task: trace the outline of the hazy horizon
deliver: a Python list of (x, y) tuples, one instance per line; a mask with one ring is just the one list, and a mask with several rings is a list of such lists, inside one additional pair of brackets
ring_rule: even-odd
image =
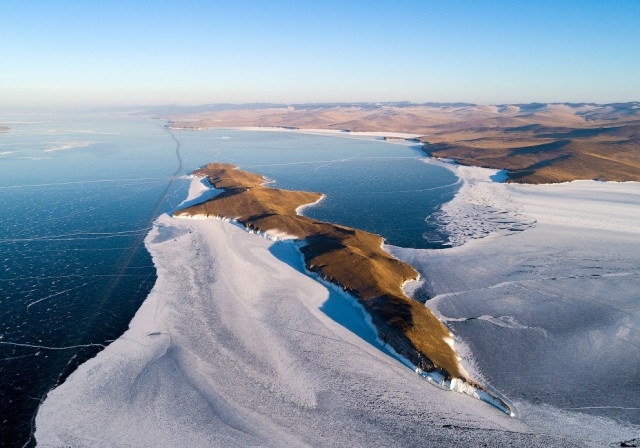
[[(504, 103), (474, 103), (466, 101), (438, 101), (412, 102), (404, 100), (398, 101), (372, 101), (350, 102), (346, 101), (332, 102), (299, 102), (285, 103), (257, 102), (227, 103), (223, 102), (182, 104), (178, 103), (136, 104), (111, 105), (101, 104), (72, 105), (66, 104), (7, 106), (0, 103), (0, 124), (10, 124), (10, 116), (15, 115), (47, 114), (104, 113), (142, 113), (146, 112), (163, 116), (174, 114), (197, 113), (196, 111), (187, 111), (183, 109), (196, 108), (202, 108), (201, 112), (207, 112), (213, 109), (206, 109), (206, 106), (232, 106), (228, 108), (214, 109), (220, 110), (245, 109), (242, 106), (250, 106), (246, 109), (260, 109), (257, 105), (282, 106), (305, 106), (309, 105), (328, 106), (334, 105), (353, 106), (373, 104), (386, 105), (393, 105), (399, 103), (407, 103), (418, 106), (430, 103), (434, 106), (452, 104), (475, 106), (493, 106), (539, 104), (590, 104), (595, 105), (640, 103), (640, 99), (629, 99), (631, 100), (616, 102), (564, 101), (539, 101)], [(164, 108), (168, 110), (175, 107), (175, 111), (160, 111)]]
[(450, 6), (431, 1), (302, 3), (287, 0), (274, 5), (248, 0), (234, 5), (203, 2), (112, 2), (101, 4), (66, 1), (48, 4), (31, 1), (13, 2), (3, 5), (0, 38), (7, 43), (3, 49), (4, 68), (0, 74), (0, 108), (77, 108), (143, 105), (270, 102), (276, 103), (379, 102), (395, 101), (494, 104), (541, 102), (625, 102), (640, 99), (640, 86), (635, 78), (640, 71), (640, 59), (632, 57), (640, 46), (637, 24), (640, 13), (640, 3), (634, 1), (604, 2), (565, 1), (560, 4), (546, 0), (528, 4), (462, 1)]

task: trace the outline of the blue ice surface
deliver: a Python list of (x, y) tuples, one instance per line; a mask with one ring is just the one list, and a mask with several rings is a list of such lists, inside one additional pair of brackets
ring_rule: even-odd
[[(433, 241), (446, 239), (424, 219), (455, 194), (457, 178), (444, 169), (419, 162), (423, 154), (414, 148), (382, 142), (300, 134), (222, 130), (197, 132), (173, 131), (180, 144), (181, 164), (176, 153), (176, 143), (157, 120), (136, 116), (119, 116), (95, 113), (79, 115), (48, 114), (13, 117), (10, 131), (0, 135), (0, 324), (1, 395), (12, 404), (0, 410), (7, 441), (21, 447), (31, 433), (31, 422), (40, 398), (98, 350), (121, 335), (156, 281), (155, 267), (142, 242), (156, 216), (174, 210), (186, 197), (190, 181), (186, 175), (208, 162), (229, 162), (276, 180), (275, 186), (326, 193), (328, 199), (304, 211), (311, 217), (378, 232), (393, 244), (417, 247), (432, 247), (425, 235), (435, 234)], [(327, 315), (376, 347), (375, 334), (363, 319), (362, 312), (330, 288), (328, 299), (322, 309)]]

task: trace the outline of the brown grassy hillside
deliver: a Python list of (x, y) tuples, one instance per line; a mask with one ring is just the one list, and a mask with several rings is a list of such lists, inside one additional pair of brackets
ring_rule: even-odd
[(511, 182), (534, 183), (560, 182), (581, 179), (596, 179), (616, 181), (640, 181), (640, 103), (599, 104), (553, 104), (541, 103), (487, 106), (463, 104), (459, 105), (374, 104), (340, 105), (302, 105), (261, 109), (238, 109), (169, 116), (168, 126), (177, 129), (201, 129), (213, 127), (261, 126), (307, 129), (314, 128), (355, 131), (404, 132), (421, 135), (427, 152), (435, 157), (452, 158), (464, 164), (508, 170)]
[(401, 287), (406, 281), (417, 278), (418, 274), (411, 266), (396, 259), (380, 248), (383, 240), (380, 236), (360, 230), (319, 221), (296, 214), (296, 207), (317, 201), (322, 196), (318, 193), (276, 189), (261, 185), (265, 181), (261, 176), (236, 169), (232, 164), (210, 164), (202, 169), (195, 171), (195, 175), (206, 177), (214, 187), (224, 189), (223, 193), (206, 202), (175, 212), (174, 217), (202, 216), (234, 218), (247, 227), (263, 232), (284, 232), (306, 242), (302, 250), (307, 268), (352, 294), (372, 317), (380, 335), (400, 353), (424, 370), (442, 370), (446, 375), (469, 380), (459, 363), (457, 354), (446, 341), (450, 336), (449, 331), (424, 305), (409, 298), (404, 294)]

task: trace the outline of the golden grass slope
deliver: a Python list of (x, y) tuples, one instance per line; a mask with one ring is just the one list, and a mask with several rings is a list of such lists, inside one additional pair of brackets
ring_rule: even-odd
[(474, 130), (438, 133), (422, 138), (425, 143), (424, 148), (431, 156), (454, 159), (465, 165), (471, 165), (508, 170), (509, 182), (528, 183), (553, 183), (570, 181), (580, 179), (594, 179), (610, 181), (640, 181), (640, 124), (624, 124), (616, 126), (602, 126), (577, 128), (561, 127), (548, 127), (535, 125), (511, 128)]
[(175, 217), (213, 217), (234, 218), (247, 227), (265, 233), (280, 234), (285, 233), (305, 242), (302, 251), (307, 268), (352, 294), (370, 315), (381, 337), (403, 356), (426, 371), (439, 370), (446, 376), (470, 380), (459, 362), (459, 358), (449, 343), (450, 333), (428, 308), (403, 294), (402, 285), (407, 281), (417, 278), (418, 274), (411, 266), (394, 258), (381, 248), (383, 240), (380, 236), (360, 230), (319, 221), (296, 214), (296, 207), (318, 201), (322, 194), (271, 188), (263, 185), (265, 179), (261, 176), (236, 169), (234, 165), (215, 163), (193, 172), (198, 176), (206, 177), (215, 188), (224, 189), (222, 193), (206, 202), (174, 212)]

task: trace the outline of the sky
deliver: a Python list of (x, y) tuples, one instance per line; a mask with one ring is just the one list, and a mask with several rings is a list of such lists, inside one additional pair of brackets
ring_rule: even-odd
[(441, 1), (419, 0), (355, 1), (309, 0), (157, 1), (133, 0), (77, 1), (3, 0), (0, 9), (0, 107), (65, 106), (96, 106), (270, 102), (285, 103), (383, 101), (445, 102), (460, 101), (488, 104), (528, 102), (616, 102), (640, 100), (640, 0), (500, 0)]

